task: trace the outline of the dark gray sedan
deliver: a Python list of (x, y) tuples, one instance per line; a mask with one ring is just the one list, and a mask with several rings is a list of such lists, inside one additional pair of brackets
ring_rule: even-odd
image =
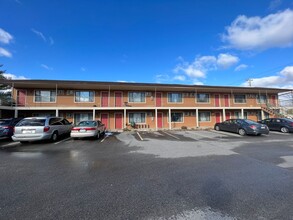
[(216, 123), (214, 127), (214, 129), (218, 131), (222, 130), (223, 131), (227, 131), (237, 133), (243, 136), (247, 134), (255, 135), (268, 134), (269, 134), (269, 130), (267, 126), (263, 124), (258, 123), (254, 121), (246, 119), (230, 119), (220, 123)]

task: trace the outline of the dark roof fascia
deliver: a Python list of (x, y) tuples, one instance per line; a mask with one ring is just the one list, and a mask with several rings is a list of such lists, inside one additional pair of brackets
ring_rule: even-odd
[(19, 84), (34, 84), (41, 85), (39, 84), (66, 85), (64, 84), (71, 85), (69, 84), (76, 85), (87, 85), (85, 84), (92, 85), (115, 86), (130, 86), (141, 87), (139, 86), (146, 87), (157, 87), (155, 88), (162, 87), (178, 88), (201, 89), (219, 89), (219, 92), (221, 92), (221, 89), (225, 90), (229, 89), (234, 90), (263, 90), (261, 91), (267, 90), (274, 91), (279, 93), (293, 91), (292, 89), (271, 88), (265, 87), (249, 87), (227, 86), (221, 86), (201, 85), (197, 85), (175, 84), (171, 84), (149, 83), (142, 83), (126, 82), (122, 82), (92, 81), (88, 81), (66, 80), (39, 80), (35, 79), (37, 80), (0, 80), (0, 84), (10, 85), (11, 86), (15, 85), (15, 88), (17, 88)]

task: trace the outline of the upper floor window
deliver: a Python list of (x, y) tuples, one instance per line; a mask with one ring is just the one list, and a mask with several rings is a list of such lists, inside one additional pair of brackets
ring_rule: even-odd
[(199, 93), (197, 95), (197, 102), (200, 103), (209, 103), (209, 94)]
[(265, 95), (257, 95), (257, 101), (258, 103), (263, 104), (267, 103), (267, 96)]
[(145, 97), (145, 92), (129, 92), (129, 102), (145, 102), (146, 98)]
[(36, 90), (35, 93), (35, 102), (56, 102), (56, 91), (44, 90)]
[(75, 91), (75, 102), (94, 102), (94, 92), (92, 91)]
[(177, 103), (182, 103), (182, 94), (180, 93), (168, 93), (168, 102)]
[(235, 94), (234, 97), (234, 102), (237, 103), (246, 103), (246, 96), (241, 94), (242, 95), (238, 94)]

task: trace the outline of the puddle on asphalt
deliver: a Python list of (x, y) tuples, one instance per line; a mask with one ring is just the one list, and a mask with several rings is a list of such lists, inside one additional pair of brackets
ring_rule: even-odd
[(20, 158), (39, 158), (43, 156), (43, 153), (39, 152), (12, 152), (11, 155), (12, 156)]
[(236, 218), (231, 217), (220, 212), (216, 212), (211, 210), (210, 208), (208, 208), (199, 210), (194, 209), (189, 211), (185, 211), (182, 213), (172, 216), (168, 218), (162, 217), (158, 218), (154, 218), (160, 220), (166, 220), (164, 219), (171, 220), (191, 220), (198, 219), (207, 220), (211, 219), (216, 220), (235, 220)]

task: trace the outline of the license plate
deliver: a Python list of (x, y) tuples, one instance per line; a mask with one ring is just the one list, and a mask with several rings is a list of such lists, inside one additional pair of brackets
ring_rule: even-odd
[(86, 130), (84, 129), (80, 129), (79, 132), (86, 132)]
[(28, 134), (35, 133), (35, 130), (23, 130), (22, 133), (24, 134)]
[(261, 127), (261, 129), (265, 129), (265, 127)]

